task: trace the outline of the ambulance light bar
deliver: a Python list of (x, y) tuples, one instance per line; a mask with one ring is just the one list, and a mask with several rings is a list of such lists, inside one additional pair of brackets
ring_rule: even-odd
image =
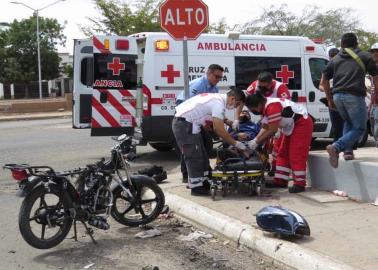
[(109, 39), (105, 39), (104, 42), (104, 46), (106, 50), (109, 50), (110, 48), (110, 43)]
[(116, 40), (116, 49), (119, 50), (129, 50), (129, 40)]
[(169, 41), (167, 40), (158, 40), (156, 41), (155, 42), (155, 51), (168, 51), (169, 49)]
[(314, 52), (315, 50), (315, 46), (306, 46), (305, 49), (306, 52)]

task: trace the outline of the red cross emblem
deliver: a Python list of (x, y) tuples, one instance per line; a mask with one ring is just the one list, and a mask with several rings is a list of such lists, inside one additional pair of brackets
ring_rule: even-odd
[(167, 70), (165, 71), (161, 71), (161, 77), (166, 77), (169, 84), (174, 83), (175, 76), (176, 77), (180, 77), (180, 71), (175, 71), (174, 69), (174, 65), (167, 65)]
[(112, 70), (112, 74), (115, 76), (119, 76), (121, 70), (125, 70), (125, 64), (120, 62), (120, 58), (118, 57), (114, 57), (112, 63), (107, 63), (107, 68), (108, 70)]
[(282, 65), (280, 71), (276, 71), (276, 78), (281, 79), (281, 82), (285, 84), (288, 84), (290, 78), (294, 78), (294, 71), (290, 71), (288, 65)]

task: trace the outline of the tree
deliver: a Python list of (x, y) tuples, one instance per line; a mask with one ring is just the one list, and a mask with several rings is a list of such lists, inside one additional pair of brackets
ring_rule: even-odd
[(157, 32), (161, 31), (159, 17), (159, 12), (158, 8), (161, 2), (162, 1), (150, 0), (141, 0), (131, 1), (131, 4), (126, 3), (118, 0), (94, 0), (96, 6), (103, 18), (87, 18), (93, 26), (81, 26), (81, 30), (89, 37), (95, 34), (110, 34), (123, 35), (125, 36), (139, 32)]
[(225, 18), (221, 18), (218, 22), (212, 23), (208, 28), (206, 32), (216, 34), (224, 34), (229, 30), (231, 30), (227, 23)]
[(312, 39), (321, 37), (326, 45), (340, 45), (340, 39), (342, 34), (348, 32), (355, 32), (358, 36), (362, 47), (365, 48), (373, 39), (377, 37), (377, 34), (362, 30), (359, 21), (354, 15), (354, 11), (349, 8), (333, 9), (322, 12), (317, 6), (308, 6), (303, 9), (302, 14), (298, 16), (289, 11), (287, 4), (279, 6), (271, 6), (263, 11), (260, 17), (244, 24), (236, 25), (236, 29), (240, 32), (247, 34), (278, 35), (305, 36)]
[[(27, 83), (38, 80), (37, 44), (36, 29), (36, 16), (29, 17), (31, 18), (19, 21), (15, 20), (4, 30), (0, 31), (0, 82), (18, 82)], [(59, 77), (59, 64), (60, 60), (55, 46), (58, 44), (64, 45), (65, 38), (62, 33), (63, 27), (54, 19), (39, 17), (40, 33), (41, 70), (43, 80), (49, 80)]]

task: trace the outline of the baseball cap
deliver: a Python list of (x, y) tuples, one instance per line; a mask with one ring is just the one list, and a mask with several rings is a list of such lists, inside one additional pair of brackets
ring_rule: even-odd
[(369, 51), (370, 52), (374, 50), (378, 50), (378, 43), (374, 43), (371, 47)]

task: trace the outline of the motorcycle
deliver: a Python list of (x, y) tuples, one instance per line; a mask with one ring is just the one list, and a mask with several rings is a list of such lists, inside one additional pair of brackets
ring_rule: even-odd
[[(129, 162), (135, 158), (135, 148), (138, 143), (134, 138), (122, 135), (117, 138), (118, 144), (111, 149), (111, 157), (107, 160), (103, 159), (95, 164), (88, 165), (84, 168), (80, 168), (69, 171), (57, 172), (48, 166), (31, 166), (24, 164), (8, 164), (3, 167), (11, 170), (14, 179), (29, 179), (24, 186), (26, 196), (22, 203), (19, 214), (19, 229), (24, 240), (30, 245), (39, 249), (49, 249), (61, 243), (70, 231), (73, 224), (74, 230), (74, 238), (77, 242), (77, 234), (76, 223), (81, 222), (94, 243), (93, 230), (88, 225), (101, 229), (106, 230), (110, 227), (107, 221), (110, 215), (118, 222), (124, 225), (134, 227), (147, 224), (156, 219), (163, 209), (165, 202), (164, 193), (153, 179), (144, 175), (131, 175)], [(71, 184), (70, 177), (76, 178), (75, 184)]]

